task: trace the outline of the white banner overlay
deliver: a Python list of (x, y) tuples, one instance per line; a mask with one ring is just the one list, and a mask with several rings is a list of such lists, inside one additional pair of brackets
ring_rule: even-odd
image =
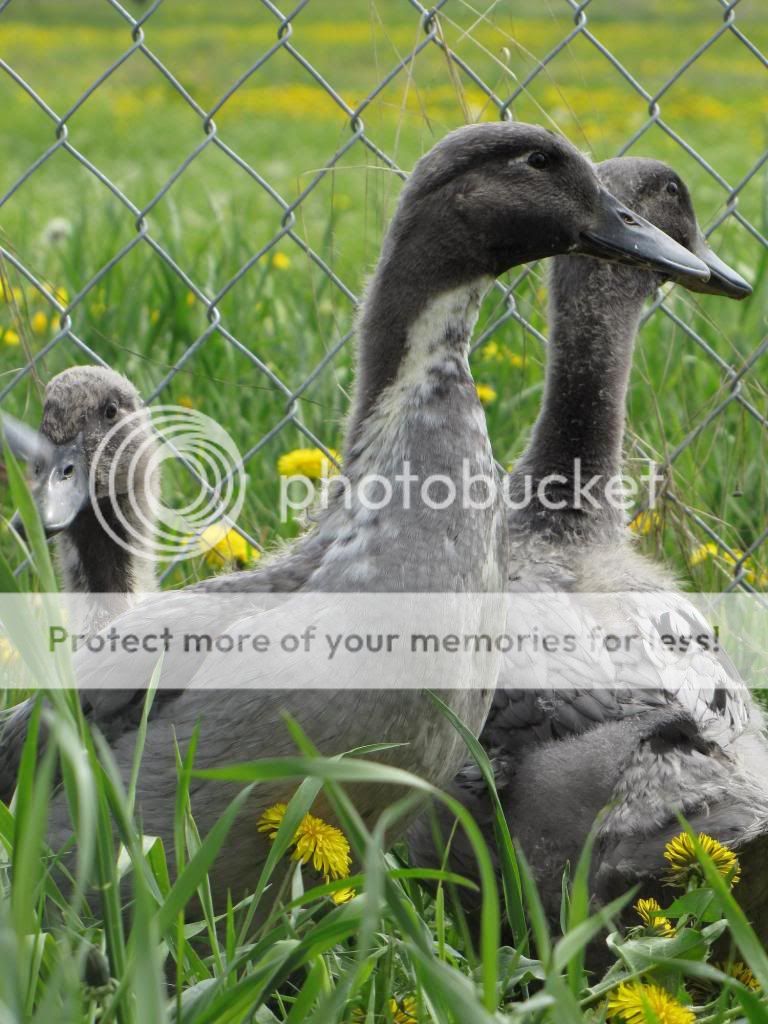
[(125, 613), (112, 617), (125, 606), (125, 595), (0, 595), (0, 686), (19, 690), (75, 685), (89, 689), (146, 689), (160, 661), (160, 688), (267, 689), (455, 689), (500, 686), (517, 689), (659, 688), (680, 685), (714, 687), (745, 686), (755, 689), (768, 688), (768, 600), (760, 594), (713, 594), (625, 593), (408, 594), (312, 593), (290, 594), (221, 593), (199, 590), (147, 595)]

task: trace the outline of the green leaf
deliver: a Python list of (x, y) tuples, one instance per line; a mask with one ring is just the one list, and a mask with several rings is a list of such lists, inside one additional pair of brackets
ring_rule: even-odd
[(13, 878), (11, 901), (14, 922), (19, 939), (33, 931), (34, 909), (43, 875), (44, 862), (40, 855), (44, 842), (48, 821), (48, 810), (53, 783), (54, 765), (54, 747), (49, 745), (40, 765), (38, 761), (38, 741), (41, 713), (41, 707), (39, 699), (33, 707), (23, 748), (16, 793), (16, 814), (12, 860)]
[[(634, 897), (637, 892), (637, 886), (627, 893), (613, 900), (591, 917), (587, 918), (569, 930), (556, 945), (552, 959), (554, 969), (559, 971), (577, 961), (581, 966), (584, 960), (587, 946), (592, 939), (611, 922)], [(571, 987), (574, 996), (578, 996), (586, 985), (582, 985), (576, 991)], [(581, 981), (583, 976), (579, 974), (577, 978)], [(569, 971), (569, 983), (572, 978)]]
[(504, 997), (513, 990), (526, 984), (531, 981), (544, 981), (546, 977), (546, 971), (541, 961), (527, 958), (514, 948), (507, 946), (501, 946), (498, 952), (498, 971), (501, 981), (501, 990)]
[(631, 938), (615, 945), (615, 951), (632, 971), (642, 972), (669, 959), (702, 960), (706, 958), (711, 943), (700, 931), (689, 928), (683, 928), (670, 937), (650, 936)]
[(486, 752), (477, 739), (452, 710), (432, 691), (425, 692), (463, 738), (485, 781), (494, 812), (493, 822), (508, 921), (517, 945), (524, 952), (526, 948), (527, 931), (520, 873), (514, 846), (501, 802), (498, 796), (493, 769)]
[[(605, 816), (604, 812), (598, 815), (588, 834), (579, 858), (570, 893), (568, 921), (568, 934), (578, 933), (588, 936), (582, 945), (572, 943), (567, 948), (574, 950), (567, 960), (567, 971), (570, 988), (574, 996), (578, 996), (586, 986), (584, 967), (587, 944), (607, 919), (608, 908), (596, 919), (585, 928), (580, 931), (581, 926), (588, 923), (590, 898), (589, 879), (594, 843)], [(561, 954), (566, 945), (559, 942), (558, 947)], [(622, 907), (629, 901), (629, 897), (618, 906)]]
[(173, 926), (176, 917), (196, 892), (203, 877), (213, 863), (236, 817), (253, 789), (250, 785), (244, 789), (233, 799), (207, 835), (198, 850), (177, 878), (164, 903), (157, 913), (158, 928), (161, 935)]
[(517, 858), (532, 931), (539, 957), (546, 966), (550, 968), (552, 949), (551, 938), (546, 915), (531, 868), (522, 850), (518, 848), (517, 853)]
[(675, 899), (671, 905), (663, 911), (664, 916), (675, 919), (685, 916), (694, 917), (701, 921), (710, 922), (718, 920), (722, 915), (720, 904), (711, 888), (702, 886), (694, 889)]
[(720, 873), (687, 824), (683, 822), (685, 830), (691, 839), (700, 862), (707, 882), (718, 898), (727, 921), (733, 938), (764, 992), (768, 992), (768, 954), (764, 948)]
[(286, 1024), (303, 1024), (312, 1008), (317, 1001), (327, 981), (327, 973), (325, 963), (321, 957), (317, 957), (311, 965), (307, 978), (297, 994), (292, 1008), (286, 1020)]
[(48, 545), (35, 503), (30, 493), (20, 467), (3, 438), (3, 452), (10, 492), (24, 526), (36, 572), (44, 591), (51, 594), (58, 590), (51, 560)]
[(746, 1018), (749, 1024), (768, 1024), (768, 1008), (765, 1003), (754, 993), (741, 986), (735, 989), (736, 996), (744, 1012)]

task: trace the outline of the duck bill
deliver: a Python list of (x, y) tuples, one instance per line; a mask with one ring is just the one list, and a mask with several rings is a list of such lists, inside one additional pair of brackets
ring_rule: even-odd
[(631, 264), (661, 273), (691, 287), (697, 282), (708, 282), (710, 271), (704, 261), (649, 222), (632, 211), (605, 190), (601, 190), (600, 200), (596, 222), (588, 229), (582, 232), (576, 250), (586, 255)]
[[(77, 516), (89, 502), (89, 494), (87, 464), (81, 437), (72, 442), (52, 447), (48, 457), (38, 461), (31, 490), (46, 536), (51, 537), (70, 527)], [(27, 539), (18, 511), (11, 520), (11, 525), (22, 538)]]
[(752, 287), (744, 278), (728, 265), (709, 247), (703, 236), (699, 233), (692, 249), (695, 255), (706, 265), (710, 272), (709, 280), (704, 282), (683, 282), (691, 290), (703, 293), (719, 295), (739, 300), (746, 298), (752, 293)]

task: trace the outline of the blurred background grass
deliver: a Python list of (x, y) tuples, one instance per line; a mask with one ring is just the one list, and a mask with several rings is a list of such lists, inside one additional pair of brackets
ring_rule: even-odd
[[(197, 342), (207, 325), (205, 307), (148, 246), (138, 245), (71, 312), (73, 328), (85, 343), (149, 394), (197, 341), (193, 353), (161, 394), (161, 400), (188, 403), (223, 422), (243, 452), (254, 446), (285, 413), (286, 397), (217, 331)], [(4, 246), (68, 302), (135, 234), (135, 218), (104, 185), (60, 147), (0, 206), (0, 235)], [(68, 140), (143, 209), (204, 137), (201, 119), (141, 53), (134, 53), (67, 118)], [(352, 135), (347, 117), (300, 64), (280, 48), (214, 115), (218, 134), (290, 203)], [(210, 145), (198, 155), (147, 217), (150, 233), (210, 297), (280, 231), (282, 211), (250, 175)], [(286, 237), (260, 259), (218, 304), (225, 326), (294, 390), (351, 327), (354, 304)], [(765, 151), (768, 121), (765, 65), (728, 31), (659, 100), (665, 122), (732, 184), (741, 181)], [(16, 0), (0, 17), (0, 54), (61, 117), (132, 43), (131, 28), (109, 4), (85, 0)], [(693, 432), (730, 393), (726, 372), (683, 329), (656, 312), (641, 334), (630, 398), (630, 417), (629, 472), (642, 473), (641, 455), (663, 458)], [(733, 402), (692, 441), (670, 470), (671, 489), (739, 554), (759, 540), (767, 524), (766, 429)], [(223, 8), (200, 0), (166, 1), (144, 24), (145, 42), (205, 111), (277, 40), (278, 19), (253, 0), (230, 0)], [(538, 75), (511, 108), (514, 117), (557, 128), (597, 160), (613, 156), (648, 119), (647, 104), (586, 38), (580, 34)], [(425, 35), (418, 13), (406, 0), (342, 0), (332, 6), (311, 2), (291, 20), (291, 42), (354, 108)], [(399, 178), (357, 142), (298, 207), (296, 230), (358, 296), (374, 261), (399, 190)], [(446, 131), (468, 120), (493, 119), (499, 114), (483, 93), (430, 44), (363, 111), (366, 134), (405, 170)], [(440, 14), (440, 29), (451, 48), (502, 98), (507, 97), (544, 56), (573, 29), (573, 11), (566, 2), (513, 0), (492, 4), (450, 0)], [(723, 25), (723, 7), (714, 0), (629, 1), (618, 5), (595, 1), (587, 9), (590, 31), (653, 94)], [(540, 397), (544, 351), (534, 333), (510, 319), (474, 355), (475, 378), (492, 389), (486, 411), (498, 459), (509, 466), (524, 446)], [(737, 369), (761, 341), (766, 329), (766, 251), (730, 217), (712, 238), (716, 249), (757, 285), (752, 299), (742, 305), (677, 293), (669, 304), (724, 363)], [(646, 549), (662, 551), (702, 589), (720, 589), (734, 573), (731, 558), (671, 501), (637, 531)], [(0, 307), (0, 389), (53, 337), (59, 325), (52, 308), (4, 261), (5, 301)], [(0, 194), (5, 194), (56, 140), (54, 124), (7, 74), (0, 77)], [(277, 457), (307, 440), (290, 424), (251, 458), (243, 527), (265, 544), (296, 531), (296, 523), (279, 523)], [(352, 347), (347, 344), (299, 399), (299, 416), (326, 444), (339, 449), (353, 376)], [(654, 125), (631, 151), (669, 160), (690, 184), (704, 226), (722, 213), (726, 192), (675, 142)], [(89, 360), (66, 338), (13, 387), (2, 408), (36, 422), (44, 382), (65, 366)], [(515, 292), (519, 311), (537, 330), (546, 331), (546, 280), (543, 266)], [(737, 24), (759, 50), (768, 51), (768, 10), (758, 1), (742, 0)], [(740, 194), (739, 209), (765, 236), (767, 193), (764, 167)], [(765, 417), (768, 381), (763, 358), (743, 380), (742, 393)], [(749, 583), (768, 586), (766, 552), (758, 549), (746, 564)], [(503, 312), (497, 292), (486, 303), (480, 327)], [(175, 584), (208, 569), (188, 562), (171, 577)], [(138, 17), (147, 7), (126, 0), (126, 9)], [(167, 485), (182, 492), (188, 484), (180, 477)]]

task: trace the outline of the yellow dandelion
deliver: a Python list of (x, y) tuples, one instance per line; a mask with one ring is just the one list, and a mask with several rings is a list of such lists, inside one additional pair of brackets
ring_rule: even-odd
[(305, 814), (296, 832), (293, 859), (305, 864), (311, 862), (315, 870), (322, 874), (325, 880), (345, 878), (349, 875), (351, 860), (349, 843), (340, 829), (311, 814)]
[(6, 346), (13, 347), (19, 346), (20, 342), (20, 337), (17, 331), (8, 328), (3, 335), (3, 342)]
[(186, 306), (190, 307), (194, 306), (197, 300), (196, 295), (192, 291), (188, 291), (186, 295)]
[(754, 560), (750, 558), (745, 558), (742, 550), (737, 548), (730, 552), (723, 550), (720, 554), (721, 559), (728, 565), (744, 573), (744, 577), (749, 583), (753, 584), (757, 581), (758, 577)]
[(736, 568), (743, 573), (745, 579), (751, 584), (760, 586), (764, 585), (766, 578), (765, 574), (760, 573), (753, 559), (744, 557), (744, 552), (737, 548), (732, 551), (726, 551), (712, 541), (695, 548), (690, 557), (690, 565), (695, 566), (709, 558), (717, 558), (728, 566)]
[(349, 901), (357, 895), (356, 891), (354, 887), (345, 887), (334, 891), (331, 895), (332, 902), (337, 905), (341, 905)]
[(287, 807), (286, 803), (277, 803), (263, 812), (259, 819), (257, 827), (258, 831), (268, 833), (270, 840), (274, 840), (284, 817)]
[(735, 979), (752, 991), (758, 991), (760, 986), (751, 969), (742, 961), (735, 961), (729, 964), (715, 964), (715, 966), (727, 975)]
[[(703, 871), (697, 858), (692, 839), (687, 833), (682, 833), (665, 845), (664, 856), (671, 870), (665, 880), (668, 884), (686, 886), (690, 878), (704, 879)], [(722, 844), (710, 836), (700, 832), (697, 838), (700, 846), (711, 859), (719, 872), (733, 887), (739, 880), (740, 874), (740, 864), (735, 854)]]
[(485, 343), (479, 351), (480, 358), (485, 362), (501, 363), (505, 363), (514, 368), (521, 369), (525, 366), (525, 358), (516, 353), (511, 352), (501, 347), (498, 342), (492, 340)]
[(489, 385), (483, 384), (477, 384), (476, 387), (477, 394), (482, 404), (487, 406), (493, 403), (497, 397), (497, 393), (494, 388)]
[(155, 325), (159, 322), (161, 314), (159, 309), (151, 309), (149, 316), (150, 324)]
[(8, 665), (18, 659), (19, 655), (17, 650), (13, 644), (5, 637), (0, 636), (0, 664)]
[(658, 1024), (693, 1024), (695, 1019), (693, 1011), (676, 1000), (664, 989), (658, 985), (632, 982), (621, 984), (608, 1000), (607, 1011), (609, 1017), (617, 1018), (628, 1024), (644, 1024), (649, 1021)]
[(281, 251), (278, 251), (273, 254), (271, 262), (272, 267), (278, 270), (286, 270), (290, 268), (291, 264), (291, 260), (289, 256)]
[(689, 560), (691, 566), (695, 566), (710, 558), (718, 556), (718, 546), (713, 542), (708, 542), (696, 548), (691, 554)]
[(5, 303), (13, 304), (17, 306), (22, 304), (23, 298), (23, 293), (21, 289), (17, 287), (9, 285), (3, 281), (4, 282), (0, 282), (0, 296)]
[[(314, 868), (323, 875), (325, 882), (349, 877), (351, 860), (349, 843), (341, 830), (318, 817), (308, 813), (303, 817), (296, 830), (292, 840), (295, 847), (292, 857), (303, 864), (311, 862)], [(270, 840), (274, 840), (284, 817), (287, 807), (286, 803), (276, 803), (263, 812), (259, 819), (257, 826), (258, 831), (267, 833)], [(355, 890), (347, 889), (334, 893), (334, 902), (340, 903), (352, 898)], [(351, 894), (340, 898), (338, 892)]]
[[(286, 477), (294, 476), (315, 479), (325, 478), (332, 475), (338, 471), (335, 465), (328, 458), (320, 448), (301, 448), (295, 449), (280, 456), (277, 463), (277, 470), (280, 475)], [(329, 453), (340, 463), (341, 457), (334, 449), (328, 448)]]
[(660, 935), (673, 935), (675, 930), (669, 919), (663, 913), (660, 904), (653, 898), (639, 899), (634, 908), (646, 928)]
[(235, 530), (229, 527), (224, 523), (215, 523), (205, 529), (199, 538), (199, 547), (206, 563), (214, 567), (220, 567), (228, 563), (235, 562), (243, 565), (260, 559), (260, 553), (256, 550)]
[(66, 288), (62, 287), (58, 287), (54, 289), (53, 294), (54, 298), (63, 306), (67, 306), (69, 302), (70, 298), (69, 294)]
[(188, 409), (195, 409), (195, 404), (191, 396), (185, 394), (179, 397), (177, 401), (177, 404), (182, 407)]
[(737, 563), (741, 563), (744, 558), (744, 552), (737, 548), (731, 552), (724, 550), (720, 552), (720, 556), (728, 565), (736, 565)]
[(756, 564), (751, 558), (743, 563), (745, 571), (745, 577), (748, 583), (754, 586), (761, 587), (765, 586), (766, 574), (760, 572)]
[(388, 1001), (388, 1008), (393, 1024), (417, 1024), (417, 1003), (415, 995), (407, 995), (401, 998), (391, 997)]
[(640, 512), (632, 521), (629, 528), (635, 533), (639, 535), (647, 535), (657, 528), (661, 525), (661, 515), (656, 509), (649, 509)]
[(40, 335), (47, 331), (49, 323), (48, 318), (45, 313), (41, 311), (36, 311), (31, 318), (30, 325), (33, 333)]

